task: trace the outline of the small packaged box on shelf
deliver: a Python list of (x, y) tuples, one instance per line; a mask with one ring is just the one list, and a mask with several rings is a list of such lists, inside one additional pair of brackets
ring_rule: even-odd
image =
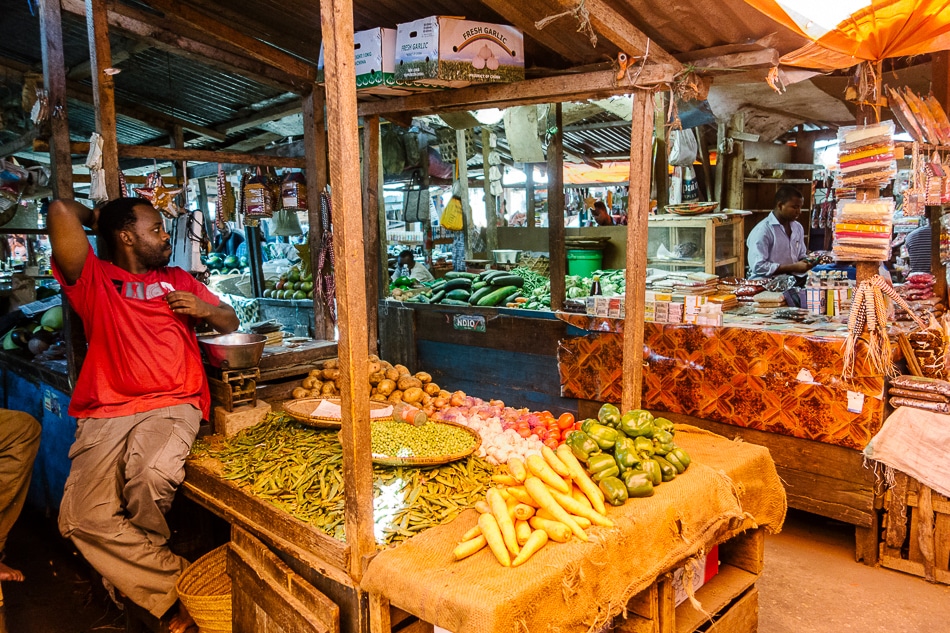
[(891, 237), (895, 205), (892, 197), (860, 200), (839, 200), (837, 208), (833, 251), (837, 259), (847, 261), (887, 261), (891, 254)]

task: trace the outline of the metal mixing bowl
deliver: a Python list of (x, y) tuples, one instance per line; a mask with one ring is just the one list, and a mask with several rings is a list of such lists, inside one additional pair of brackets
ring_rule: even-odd
[(503, 249), (501, 250), (493, 250), (492, 252), (495, 263), (502, 264), (515, 264), (522, 251), (521, 250), (507, 249)]
[(267, 337), (260, 334), (238, 333), (199, 338), (199, 345), (203, 351), (208, 361), (213, 367), (227, 369), (240, 369), (254, 367), (259, 364)]

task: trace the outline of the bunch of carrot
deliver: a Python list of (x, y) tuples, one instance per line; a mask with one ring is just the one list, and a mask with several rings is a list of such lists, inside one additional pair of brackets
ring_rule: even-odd
[(475, 507), (480, 513), (478, 524), (466, 533), (453, 552), (457, 561), (476, 553), (487, 546), (504, 567), (520, 566), (550, 541), (564, 543), (575, 537), (583, 541), (589, 540), (585, 530), (591, 526), (612, 527), (613, 523), (607, 518), (603, 494), (565, 444), (554, 451), (545, 445), (540, 455), (532, 454), (525, 461), (512, 457), (507, 463), (508, 474), (493, 475), (493, 481), (501, 485), (489, 489), (484, 500), (478, 502)]

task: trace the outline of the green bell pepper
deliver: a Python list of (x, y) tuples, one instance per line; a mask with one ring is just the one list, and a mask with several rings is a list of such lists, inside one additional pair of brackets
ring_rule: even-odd
[(604, 494), (606, 502), (614, 506), (620, 506), (624, 504), (628, 498), (628, 492), (624, 482), (615, 476), (609, 476), (599, 480), (599, 487)]
[(669, 454), (675, 455), (676, 457), (684, 467), (684, 470), (688, 468), (691, 463), (691, 459), (689, 455), (682, 448), (676, 447)]
[(672, 451), (675, 447), (672, 434), (666, 431), (658, 430), (654, 434), (653, 440), (654, 452), (655, 454), (664, 455)]
[(662, 457), (671, 464), (675, 469), (678, 475), (682, 473), (687, 469), (680, 461), (673, 451), (671, 451)]
[(661, 430), (667, 431), (672, 434), (674, 433), (674, 423), (668, 419), (661, 417), (655, 418), (653, 422), (656, 429)]
[(616, 430), (610, 427), (595, 423), (589, 426), (587, 433), (598, 445), (601, 450), (609, 450), (613, 448), (615, 444), (620, 438), (621, 434)]
[(575, 430), (568, 435), (565, 442), (571, 450), (576, 458), (586, 463), (593, 454), (600, 452), (599, 445), (584, 432)]
[(591, 425), (599, 423), (596, 419), (587, 418), (583, 421), (581, 426), (581, 430), (586, 433), (589, 431)]
[(634, 440), (627, 437), (621, 437), (616, 443), (614, 447), (614, 456), (619, 468), (621, 472), (637, 467), (640, 461), (639, 455), (637, 454)]
[(626, 488), (629, 498), (633, 498), (648, 497), (654, 495), (654, 488), (653, 481), (647, 473), (639, 470), (628, 470), (623, 475), (623, 481)]
[(620, 419), (621, 418), (619, 410), (615, 405), (606, 402), (600, 409), (598, 413), (598, 420), (601, 424), (615, 429), (619, 427)]
[(634, 437), (635, 448), (638, 454), (642, 457), (648, 457), (654, 455), (654, 446), (652, 441), (645, 437)]
[(645, 411), (641, 410), (633, 410), (623, 415), (620, 422), (620, 430), (624, 432), (630, 438), (641, 437), (652, 438), (654, 431), (653, 419), (652, 415)]
[(392, 282), (391, 286), (403, 288), (407, 288), (413, 286), (413, 279), (409, 277), (405, 276), (400, 276)]
[(651, 458), (641, 460), (641, 468), (648, 476), (655, 487), (659, 485), (663, 482), (662, 472), (658, 463)]
[(653, 459), (659, 466), (661, 473), (663, 482), (667, 482), (673, 480), (676, 476), (677, 472), (675, 468), (671, 463), (660, 456), (654, 456)]
[(619, 477), (620, 471), (615, 460), (611, 455), (604, 453), (598, 453), (590, 455), (587, 466), (593, 480), (598, 483), (603, 479), (607, 477)]

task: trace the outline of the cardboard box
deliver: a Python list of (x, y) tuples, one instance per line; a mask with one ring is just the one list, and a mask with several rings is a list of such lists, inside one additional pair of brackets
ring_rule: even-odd
[(399, 24), (396, 37), (395, 74), (396, 81), (420, 82), (449, 87), (460, 87), (475, 83), (507, 83), (524, 80), (524, 64), (523, 31), (513, 26), (492, 24), (442, 16), (432, 16), (415, 21)]
[[(356, 77), (357, 91), (364, 93), (391, 96), (407, 95), (422, 90), (438, 89), (436, 86), (397, 81), (395, 75), (396, 29), (376, 28), (354, 33), (354, 66)], [(316, 76), (318, 83), (324, 83), (324, 49), (321, 43)]]
[[(693, 594), (718, 573), (719, 566), (718, 545), (716, 545), (703, 557), (691, 559), (688, 564), (692, 573)], [(675, 605), (678, 606), (688, 599), (685, 583), (686, 566), (674, 570), (672, 580), (675, 598)]]

